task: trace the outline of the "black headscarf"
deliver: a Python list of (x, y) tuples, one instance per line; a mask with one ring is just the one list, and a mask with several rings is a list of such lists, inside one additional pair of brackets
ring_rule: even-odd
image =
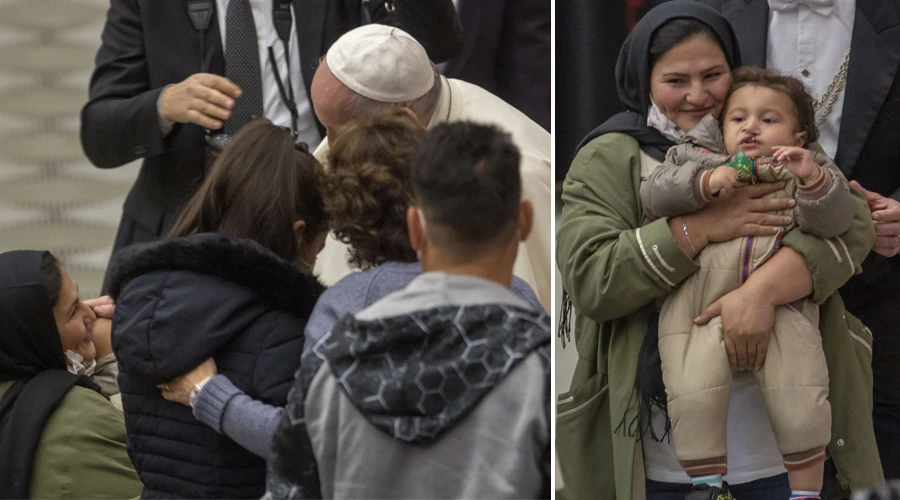
[(66, 362), (53, 312), (43, 280), (41, 268), (45, 252), (33, 251), (13, 251), (0, 254), (0, 316), (3, 320), (0, 324), (0, 382), (27, 378), (47, 369), (66, 369)]
[(693, 19), (708, 25), (716, 35), (731, 69), (741, 66), (739, 45), (732, 27), (722, 15), (711, 7), (694, 0), (677, 0), (661, 4), (647, 13), (629, 34), (621, 49), (615, 70), (619, 100), (625, 105), (627, 111), (615, 115), (588, 134), (577, 147), (576, 152), (598, 136), (609, 133), (624, 133), (636, 138), (643, 152), (662, 162), (667, 150), (675, 144), (657, 130), (647, 126), (647, 112), (651, 105), (650, 98), (650, 46), (656, 31), (670, 21), (677, 19)]
[(45, 424), (72, 387), (78, 385), (100, 391), (87, 377), (75, 375), (67, 371), (65, 358), (53, 311), (43, 279), (41, 268), (45, 252), (35, 251), (13, 251), (0, 254), (0, 363), (0, 382), (16, 381), (0, 398), (0, 498), (27, 498), (29, 494), (33, 463)]

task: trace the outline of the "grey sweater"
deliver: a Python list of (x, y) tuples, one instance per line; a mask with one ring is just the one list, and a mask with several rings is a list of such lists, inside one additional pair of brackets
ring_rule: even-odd
[[(269, 458), (271, 440), (283, 412), (283, 408), (268, 405), (252, 399), (237, 388), (225, 376), (217, 375), (207, 382), (197, 396), (193, 409), (194, 417), (219, 432), (223, 433), (248, 450), (264, 458)], [(307, 325), (304, 356), (314, 344), (330, 330), (334, 324), (348, 314), (358, 313), (389, 294), (406, 288), (423, 271), (419, 263), (389, 262), (369, 270), (350, 274), (324, 292), (318, 301)], [(542, 306), (529, 285), (515, 276), (511, 286), (512, 292), (536, 310), (543, 311)]]

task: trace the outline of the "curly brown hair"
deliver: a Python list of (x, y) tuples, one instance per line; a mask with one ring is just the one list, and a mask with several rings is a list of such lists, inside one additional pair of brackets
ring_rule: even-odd
[(747, 66), (736, 69), (732, 72), (733, 84), (722, 110), (723, 116), (728, 107), (728, 101), (735, 91), (743, 87), (753, 86), (767, 88), (787, 95), (793, 104), (800, 132), (806, 133), (806, 145), (816, 142), (819, 136), (816, 120), (814, 102), (803, 83), (795, 78), (783, 75), (773, 70)]
[(386, 108), (364, 121), (353, 121), (340, 128), (335, 135), (330, 150), (326, 209), (329, 213), (333, 230), (338, 239), (350, 246), (350, 263), (361, 269), (368, 269), (390, 261), (415, 262), (417, 257), (410, 244), (406, 221), (406, 213), (413, 200), (410, 178), (410, 159), (418, 141), (425, 131), (417, 121), (401, 108)]

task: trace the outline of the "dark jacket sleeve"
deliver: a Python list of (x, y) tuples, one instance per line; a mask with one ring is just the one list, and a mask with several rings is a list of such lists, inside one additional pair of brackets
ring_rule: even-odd
[(263, 340), (257, 355), (256, 371), (253, 384), (255, 393), (260, 395), (260, 399), (267, 404), (281, 406), (287, 399), (288, 393), (294, 381), (295, 374), (300, 367), (304, 338), (303, 332), (306, 325), (306, 321), (301, 321), (295, 316), (282, 311), (274, 311), (269, 313), (263, 324), (270, 325), (268, 333)]
[(462, 48), (463, 32), (456, 10), (452, 0), (394, 0), (395, 11), (384, 14), (389, 17), (374, 18), (372, 21), (399, 27), (407, 32), (422, 44), (432, 62), (437, 63), (445, 62), (458, 54)]
[(146, 61), (141, 13), (137, 0), (112, 0), (101, 37), (101, 45), (95, 58), (95, 68), (90, 82), (89, 101), (82, 110), (81, 141), (86, 155), (95, 166), (102, 168), (112, 168), (120, 166), (139, 158), (157, 155), (165, 151), (164, 139), (160, 130), (156, 103), (163, 88), (151, 88)]

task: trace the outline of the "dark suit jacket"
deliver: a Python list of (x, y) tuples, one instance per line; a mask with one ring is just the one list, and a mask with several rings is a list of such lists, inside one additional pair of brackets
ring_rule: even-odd
[[(838, 145), (835, 161), (849, 179), (856, 179), (864, 188), (900, 200), (900, 70), (900, 3), (892, 0), (857, 0), (848, 72)], [(873, 369), (875, 376), (875, 401), (900, 405), (900, 364), (896, 361), (900, 351), (900, 255), (889, 259), (873, 254), (862, 263), (863, 273), (852, 278), (840, 291), (849, 311), (861, 319), (874, 332)], [(703, 0), (719, 9), (732, 24), (738, 37), (744, 64), (764, 66), (766, 61), (768, 14), (767, 0)]]
[[(189, 18), (186, 0), (112, 0), (91, 80), (89, 101), (82, 110), (81, 139), (85, 154), (99, 168), (114, 168), (138, 159), (144, 160), (139, 176), (126, 200), (114, 250), (134, 242), (153, 240), (171, 228), (183, 203), (192, 195), (205, 173), (205, 150), (204, 129), (192, 124), (176, 124), (170, 134), (163, 138), (159, 130), (156, 102), (164, 86), (180, 82), (201, 70), (200, 35)], [(308, 91), (319, 59), (340, 35), (363, 23), (360, 0), (293, 0), (304, 83)], [(373, 9), (373, 21), (398, 25), (420, 41), (433, 60), (442, 61), (456, 54), (461, 46), (461, 28), (451, 0), (394, 0), (395, 12), (387, 13), (383, 6)], [(219, 28), (214, 14), (204, 37), (204, 57), (209, 61), (208, 72), (224, 75), (224, 61)]]
[(458, 57), (449, 61), (444, 71), (444, 75), (473, 83), (489, 91), (524, 113), (547, 130), (550, 130), (551, 52), (551, 2), (547, 0), (460, 0), (458, 10), (465, 34), (462, 50)]

